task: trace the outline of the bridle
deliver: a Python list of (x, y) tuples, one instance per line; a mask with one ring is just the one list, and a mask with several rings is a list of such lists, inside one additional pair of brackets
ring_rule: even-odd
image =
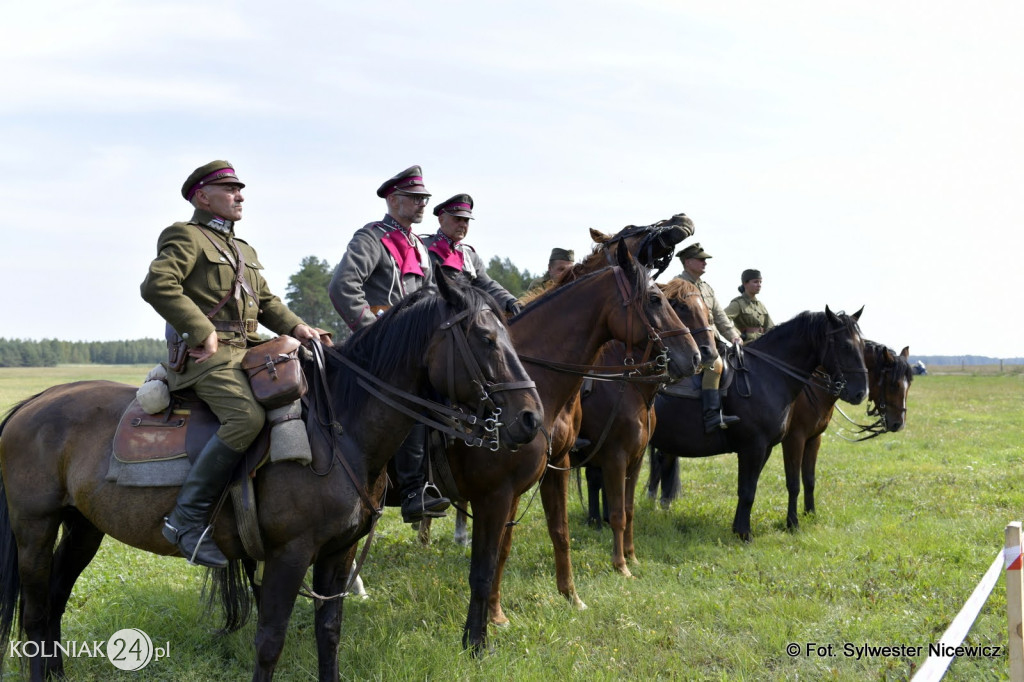
[(666, 246), (662, 238), (663, 234), (670, 229), (656, 223), (652, 225), (640, 226), (631, 226), (621, 231), (603, 243), (604, 249), (609, 265), (615, 265), (610, 246), (643, 231), (648, 232), (638, 244), (634, 255), (640, 263), (653, 272), (650, 279), (656, 279), (668, 266), (671, 262), (674, 249), (670, 248), (668, 252), (659, 257), (654, 257), (654, 246), (659, 243), (662, 247)]
[[(832, 396), (838, 398), (847, 385), (846, 374), (867, 374), (867, 369), (844, 367), (837, 360), (835, 376), (820, 368), (807, 372), (763, 351), (750, 346), (735, 346), (735, 361), (729, 360), (737, 372), (737, 391), (742, 398), (752, 396), (749, 376), (742, 374), (749, 371), (745, 365), (743, 356), (748, 353), (764, 361), (771, 366), (805, 384), (822, 389)], [(830, 329), (825, 332), (826, 346), (820, 365), (825, 366), (830, 355), (837, 355), (835, 334), (847, 332), (845, 323), (842, 327)], [(739, 387), (739, 377), (745, 378), (747, 385), (745, 394)]]
[(899, 366), (899, 359), (889, 363), (884, 360), (885, 352), (890, 349), (878, 344), (875, 351), (875, 365), (881, 364), (882, 368), (877, 374), (877, 379), (872, 385), (877, 388), (880, 399), (871, 401), (872, 403), (867, 410), (867, 416), (877, 418), (873, 423), (863, 425), (850, 418), (837, 404), (836, 408), (843, 417), (851, 424), (858, 427), (856, 434), (868, 434), (855, 438), (848, 438), (841, 433), (837, 435), (850, 442), (858, 442), (870, 439), (888, 432), (889, 427), (886, 415), (888, 406), (886, 401), (887, 387), (897, 385), (899, 381), (897, 370)]
[[(628, 314), (626, 335), (628, 339), (623, 365), (587, 365), (558, 362), (525, 355), (519, 356), (522, 361), (556, 371), (603, 381), (628, 381), (642, 383), (664, 383), (671, 380), (666, 372), (669, 361), (669, 351), (663, 339), (692, 333), (687, 327), (659, 331), (654, 327), (642, 303), (642, 290), (635, 291), (622, 268), (616, 264), (611, 268), (615, 276), (623, 307), (631, 309)], [(647, 330), (648, 343), (638, 365), (635, 359), (632, 340), (634, 335), (634, 318), (638, 318)], [(651, 360), (653, 349), (657, 349), (657, 355)]]

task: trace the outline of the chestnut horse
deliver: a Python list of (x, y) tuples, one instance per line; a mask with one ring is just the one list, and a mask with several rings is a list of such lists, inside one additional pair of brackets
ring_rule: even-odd
[[(659, 422), (650, 443), (666, 456), (703, 457), (733, 452), (738, 453), (738, 501), (732, 529), (744, 541), (751, 541), (750, 515), (760, 474), (773, 448), (784, 436), (788, 410), (805, 384), (816, 380), (823, 381), (830, 391), (849, 403), (858, 404), (868, 395), (867, 372), (864, 360), (864, 343), (857, 324), (861, 311), (851, 315), (834, 313), (826, 307), (825, 313), (803, 312), (741, 348), (743, 354), (729, 356), (730, 363), (738, 368), (737, 375), (723, 400), (723, 411), (740, 417), (740, 422), (708, 435), (704, 430), (700, 399), (675, 397), (661, 392), (654, 403)], [(825, 372), (814, 373), (820, 365)]]
[[(635, 488), (645, 449), (657, 423), (654, 400), (661, 383), (620, 382), (595, 382), (591, 389), (581, 394), (582, 420), (579, 436), (583, 445), (571, 455), (572, 466), (586, 466), (590, 502), (588, 520), (600, 525), (602, 517), (597, 501), (598, 493), (603, 493), (608, 522), (612, 532), (612, 565), (623, 576), (631, 576), (626, 560), (636, 561), (633, 528)], [(713, 332), (708, 322), (708, 311), (696, 285), (676, 277), (666, 285), (660, 285), (680, 319), (689, 329), (701, 351), (701, 367), (707, 367), (714, 363), (717, 354)], [(620, 344), (607, 344), (598, 363), (605, 364), (621, 364), (625, 350)], [(559, 514), (565, 511), (557, 509), (552, 513)]]
[[(578, 417), (562, 409), (578, 394), (583, 378), (553, 367), (580, 367), (572, 363), (593, 364), (606, 341), (617, 340), (643, 351), (651, 343), (667, 354), (667, 369), (672, 376), (690, 376), (699, 364), (700, 353), (661, 291), (649, 281), (646, 271), (638, 267), (627, 248), (618, 247), (616, 258), (618, 264), (553, 288), (524, 308), (510, 323), (510, 333), (517, 351), (529, 368), (544, 407), (543, 435), (514, 452), (504, 447), (494, 453), (457, 442), (449, 446), (447, 457), (460, 498), (469, 501), (474, 512), (470, 572), (470, 601), (462, 644), (478, 651), (485, 646), (488, 615), (493, 623), (508, 622), (500, 608), (500, 580), (509, 553), (520, 497), (540, 480), (540, 492), (546, 508), (553, 499), (565, 498), (568, 481), (568, 451), (578, 429)], [(568, 529), (564, 519), (547, 519), (551, 539), (568, 554)], [(584, 606), (571, 582), (558, 588), (573, 604)], [(662, 336), (661, 330), (677, 332)]]
[[(542, 420), (540, 401), (513, 348), (503, 318), (491, 298), (437, 274), (438, 290), (428, 288), (413, 294), (352, 337), (340, 352), (325, 348), (324, 382), (314, 367), (307, 366), (307, 378), (328, 398), (334, 418), (323, 425), (334, 436), (326, 442), (314, 439), (312, 466), (291, 462), (272, 463), (256, 471), (255, 482), (260, 534), (267, 555), (259, 601), (254, 680), (271, 679), (280, 655), (294, 603), (309, 566), (313, 566), (312, 590), (323, 596), (314, 613), (320, 680), (338, 680), (338, 648), (343, 600), (345, 594), (357, 540), (366, 534), (378, 513), (385, 466), (413, 424), (413, 418), (372, 397), (347, 363), (353, 362), (393, 388), (411, 395), (443, 396), (472, 415), (482, 401), (492, 406), (490, 415), (512, 417), (508, 425), (495, 422), (501, 442), (513, 444), (532, 441)], [(61, 619), (77, 578), (93, 558), (104, 535), (155, 554), (174, 555), (177, 550), (162, 536), (163, 515), (174, 506), (177, 488), (123, 488), (105, 480), (116, 426), (137, 388), (100, 380), (55, 386), (17, 405), (0, 426), (0, 462), (3, 476), (0, 488), (0, 642), (5, 650), (16, 611), (20, 611), (19, 630), (46, 652), (61, 642)], [(215, 541), (233, 563), (213, 575), (237, 571), (241, 560), (249, 571), (255, 562), (246, 556), (230, 504), (224, 506), (214, 528)], [(64, 676), (60, 656), (29, 660), (33, 680)], [(322, 404), (309, 408), (319, 416)]]
[[(790, 412), (786, 433), (782, 440), (788, 494), (787, 527), (798, 528), (797, 504), (802, 476), (804, 487), (805, 514), (814, 512), (815, 467), (823, 433), (831, 420), (837, 398), (815, 386), (805, 386), (794, 402)], [(878, 417), (876, 423), (861, 430), (869, 432), (862, 440), (888, 432), (898, 432), (905, 426), (908, 392), (913, 376), (909, 362), (909, 345), (898, 356), (893, 349), (865, 339), (865, 362), (868, 371), (869, 387), (868, 400), (874, 405), (868, 410), (869, 415)]]

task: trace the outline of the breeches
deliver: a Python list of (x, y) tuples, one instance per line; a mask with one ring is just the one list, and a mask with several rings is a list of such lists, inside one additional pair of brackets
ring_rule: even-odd
[(703, 371), (701, 375), (701, 379), (702, 389), (716, 389), (720, 386), (721, 377), (724, 367), (722, 358), (719, 355), (716, 359), (712, 367)]
[(241, 369), (223, 368), (212, 371), (192, 386), (196, 394), (209, 405), (221, 425), (216, 434), (226, 445), (240, 452), (245, 451), (260, 432), (265, 422), (265, 411), (253, 396), (248, 377)]

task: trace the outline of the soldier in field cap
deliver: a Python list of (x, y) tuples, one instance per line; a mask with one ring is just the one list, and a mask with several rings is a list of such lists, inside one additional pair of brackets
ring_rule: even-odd
[[(431, 196), (425, 185), (421, 168), (417, 165), (408, 168), (383, 182), (375, 193), (386, 202), (387, 211), (383, 219), (371, 222), (355, 231), (334, 273), (329, 286), (329, 296), (337, 312), (353, 331), (374, 323), (378, 315), (410, 294), (432, 283), (432, 270), (426, 247), (411, 227), (422, 222), (425, 209)], [(433, 492), (438, 489), (427, 480), (426, 426), (418, 421), (394, 457), (405, 522), (417, 521), (424, 516), (443, 517), (451, 501)]]
[[(740, 335), (716, 298), (712, 286), (702, 279), (708, 259), (713, 257), (703, 249), (699, 243), (694, 243), (681, 250), (677, 255), (683, 265), (684, 270), (678, 277), (696, 285), (709, 311), (709, 318), (718, 339), (723, 338), (735, 344), (742, 344)], [(720, 356), (711, 369), (702, 371), (702, 396), (705, 432), (711, 433), (718, 429), (725, 429), (731, 424), (739, 421), (738, 417), (723, 414), (719, 389), (724, 364)]]
[(279, 334), (289, 334), (305, 342), (318, 336), (271, 291), (261, 274), (258, 256), (249, 243), (235, 237), (235, 225), (242, 218), (243, 185), (230, 162), (218, 160), (199, 167), (187, 177), (180, 194), (195, 207), (190, 221), (174, 223), (160, 234), (155, 257), (141, 286), (141, 295), (167, 321), (169, 341), (184, 340), (188, 349), (175, 364), (168, 362), (167, 382), (171, 391), (190, 387), (211, 408), (221, 425), (199, 454), (179, 492), (175, 508), (166, 519), (162, 535), (193, 563), (211, 567), (225, 567), (228, 561), (211, 539), (209, 513), (227, 484), (230, 473), (261, 430), (265, 420), (264, 408), (255, 400), (241, 362), (248, 346), (259, 344), (258, 323)]
[(488, 276), (483, 262), (473, 247), (463, 242), (469, 228), (469, 220), (474, 219), (472, 212), (474, 205), (472, 197), (467, 194), (457, 194), (433, 208), (434, 215), (438, 217), (439, 227), (436, 233), (422, 237), (424, 243), (427, 247), (431, 260), (462, 275), (472, 285), (490, 294), (502, 309), (513, 315), (519, 313), (520, 307), (515, 297), (503, 287)]
[(574, 251), (556, 247), (552, 249), (549, 259), (547, 269), (543, 277), (532, 280), (527, 288), (529, 295), (523, 298), (532, 298), (538, 287), (545, 287), (551, 282), (557, 281), (564, 273), (573, 267), (574, 263)]

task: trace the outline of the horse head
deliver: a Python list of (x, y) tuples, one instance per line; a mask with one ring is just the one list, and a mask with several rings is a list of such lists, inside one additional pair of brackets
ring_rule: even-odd
[(839, 388), (838, 396), (845, 401), (855, 405), (863, 402), (868, 393), (867, 370), (864, 359), (864, 342), (857, 323), (863, 311), (863, 307), (854, 314), (834, 313), (826, 305), (825, 314), (827, 325), (825, 349), (821, 363), (830, 377), (832, 384)]
[(620, 316), (617, 323), (622, 326), (614, 330), (617, 338), (626, 340), (628, 358), (634, 345), (644, 348), (644, 360), (656, 351), (673, 380), (694, 375), (701, 362), (701, 352), (688, 328), (682, 322), (660, 288), (651, 279), (647, 270), (639, 266), (626, 245), (620, 243), (616, 250), (616, 258), (620, 273), (619, 285), (624, 315)]
[(440, 266), (434, 265), (434, 277), (439, 294), (449, 309), (448, 318), (438, 327), (422, 355), (430, 383), (436, 390), (468, 413), (491, 421), (487, 428), (498, 435), (494, 443), (506, 440), (516, 445), (532, 441), (543, 422), (543, 408), (534, 383), (526, 373), (512, 345), (504, 317), (492, 297), (476, 288), (463, 285), (447, 276)]
[(605, 234), (595, 229), (590, 229), (591, 236), (596, 245), (592, 253), (588, 258), (603, 259), (606, 264), (614, 264), (612, 247), (624, 245), (637, 258), (641, 265), (653, 271), (652, 278), (656, 278), (670, 264), (676, 245), (694, 233), (693, 222), (684, 214), (680, 213), (673, 216), (669, 219), (642, 226), (630, 225), (623, 228), (614, 235)]
[(713, 327), (710, 324), (710, 312), (696, 285), (681, 278), (674, 278), (668, 283), (659, 285), (676, 313), (685, 326), (689, 328), (691, 334), (701, 353), (701, 360), (698, 371), (711, 368), (718, 356)]
[(865, 363), (867, 367), (870, 384), (868, 398), (874, 404), (867, 414), (878, 417), (885, 431), (894, 432), (902, 430), (906, 422), (907, 397), (913, 374), (909, 362), (909, 346), (905, 347), (898, 356), (893, 349), (870, 341), (865, 341)]

